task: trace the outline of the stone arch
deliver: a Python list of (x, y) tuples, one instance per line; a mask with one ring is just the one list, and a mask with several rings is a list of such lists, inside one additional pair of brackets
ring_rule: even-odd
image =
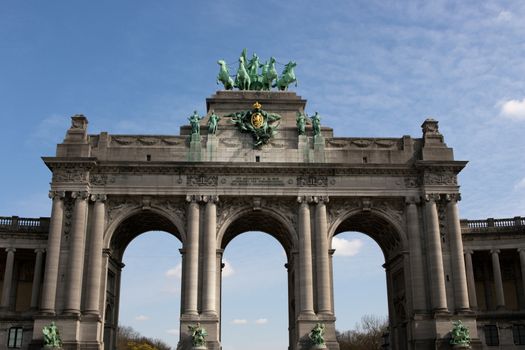
[(408, 246), (407, 237), (403, 228), (403, 223), (393, 215), (385, 211), (377, 209), (364, 210), (360, 208), (356, 208), (348, 211), (341, 215), (335, 218), (329, 228), (329, 241), (331, 247), (333, 238), (338, 234), (343, 232), (354, 231), (362, 232), (376, 241), (383, 252), (386, 261), (389, 257), (394, 252), (400, 252), (406, 250)]
[(162, 209), (156, 207), (152, 207), (145, 209), (139, 206), (135, 206), (126, 209), (116, 217), (110, 221), (104, 234), (104, 247), (110, 249), (115, 253), (115, 257), (121, 259), (124, 251), (128, 244), (135, 238), (144, 232), (153, 231), (164, 231), (169, 233), (176, 237), (180, 242), (184, 244), (186, 235), (185, 234), (183, 220), (176, 215), (169, 213)]
[(217, 241), (220, 248), (224, 249), (233, 238), (245, 232), (252, 231), (262, 231), (274, 237), (281, 245), (285, 251), (288, 258), (291, 251), (297, 244), (297, 234), (293, 223), (281, 213), (272, 208), (263, 208), (256, 210), (247, 206), (239, 208), (224, 221), (219, 229)]

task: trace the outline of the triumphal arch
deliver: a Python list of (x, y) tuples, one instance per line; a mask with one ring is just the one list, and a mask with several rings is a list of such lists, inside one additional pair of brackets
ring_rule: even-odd
[[(94, 135), (88, 133), (88, 119), (82, 115), (75, 115), (63, 142), (58, 145), (55, 156), (42, 158), (52, 173), (51, 191), (52, 209), (51, 217), (32, 226), (47, 233), (47, 238), (32, 238), (38, 245), (31, 301), (32, 338), (28, 347), (38, 349), (42, 346), (42, 328), (54, 321), (60, 331), (64, 349), (115, 349), (123, 253), (130, 242), (145, 231), (160, 230), (169, 232), (182, 242), (182, 275), (179, 349), (221, 349), (221, 303), (222, 253), (232, 239), (247, 231), (261, 231), (277, 238), (287, 255), (288, 290), (289, 350), (340, 349), (336, 340), (337, 312), (334, 308), (332, 265), (332, 239), (341, 232), (358, 231), (367, 234), (377, 242), (384, 254), (388, 296), (390, 349), (449, 349), (453, 322), (460, 319), (470, 331), (470, 346), (481, 349), (475, 310), (478, 306), (471, 252), (464, 256), (462, 231), (483, 229), (483, 223), (463, 227), (458, 214), (459, 189), (457, 176), (467, 162), (455, 160), (434, 119), (423, 120), (421, 137), (406, 136), (387, 138), (336, 137), (332, 128), (322, 125), (322, 115), (316, 112), (308, 116), (305, 99), (285, 89), (295, 78), (291, 61), (276, 84), (264, 75), (259, 79), (245, 71), (245, 57), (241, 56), (236, 80), (231, 79), (222, 60), (219, 78), (226, 87), (207, 98), (205, 115), (194, 112), (177, 135), (115, 135), (104, 132)], [(7, 247), (0, 311), (9, 309), (15, 249)], [(207, 331), (206, 342), (201, 344), (189, 331), (198, 326)], [(498, 282), (498, 307), (505, 304), (501, 273)], [(491, 251), (495, 277), (499, 267), (498, 252)], [(312, 329), (325, 328), (321, 338), (311, 339)], [(271, 60), (266, 67), (268, 77), (274, 69)], [(510, 240), (506, 249), (516, 247)]]

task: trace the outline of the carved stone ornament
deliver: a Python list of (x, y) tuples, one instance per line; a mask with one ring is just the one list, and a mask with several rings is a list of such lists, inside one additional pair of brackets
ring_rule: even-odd
[(65, 197), (65, 191), (49, 191), (49, 195), (48, 193), (49, 198), (53, 199), (57, 198), (58, 199), (62, 199), (62, 201)]
[(106, 216), (110, 222), (114, 221), (118, 217), (124, 212), (129, 210), (133, 208), (139, 207), (141, 203), (140, 198), (133, 197), (131, 198), (112, 198), (110, 197), (107, 202), (106, 208), (107, 212)]
[(425, 173), (424, 176), (424, 181), (425, 185), (457, 185), (457, 178), (456, 174), (447, 171), (447, 172)]
[(253, 109), (229, 114), (224, 117), (232, 118), (230, 119), (242, 133), (250, 133), (254, 140), (254, 146), (257, 147), (268, 144), (270, 139), (274, 136), (279, 125), (278, 121), (281, 119), (281, 115), (266, 112), (262, 109), (262, 105), (257, 102), (253, 103)]
[(76, 168), (60, 168), (55, 170), (54, 169), (52, 180), (54, 182), (70, 183), (73, 182), (87, 182), (87, 173), (85, 170)]
[(84, 130), (87, 129), (87, 125), (88, 123), (87, 119), (84, 115), (80, 114), (77, 114), (71, 117), (71, 119), (72, 124), (71, 125), (71, 129), (80, 129)]
[(109, 184), (114, 183), (115, 181), (115, 177), (114, 175), (102, 174), (90, 174), (89, 181), (91, 185), (103, 186)]
[(98, 201), (103, 202), (104, 202), (108, 199), (107, 198), (106, 194), (93, 194), (90, 196), (90, 200), (94, 202)]
[(217, 186), (218, 184), (218, 176), (214, 175), (206, 175), (203, 174), (199, 175), (188, 175), (187, 178), (187, 185), (190, 186)]
[(302, 175), (297, 177), (297, 186), (300, 187), (324, 187), (328, 186), (328, 176)]
[(423, 136), (427, 136), (432, 135), (441, 136), (441, 134), (439, 131), (438, 125), (438, 121), (432, 118), (427, 118), (424, 122), (421, 127), (422, 127)]

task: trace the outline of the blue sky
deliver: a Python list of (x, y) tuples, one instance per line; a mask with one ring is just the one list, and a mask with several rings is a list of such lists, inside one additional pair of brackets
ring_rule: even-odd
[[(216, 91), (217, 58), (234, 63), (243, 47), (265, 59), (275, 56), (279, 62), (297, 61), (298, 94), (308, 100), (308, 112), (319, 111), (324, 125), (333, 127), (337, 136), (421, 136), (420, 124), (430, 115), (438, 120), (447, 144), (454, 148), (456, 159), (470, 161), (460, 176), (462, 198), (460, 212), (463, 218), (510, 217), (525, 214), (525, 78), (525, 3), (518, 1), (260, 1), (256, 3), (241, 1), (125, 1), (4, 1), (0, 3), (0, 116), (2, 122), (1, 155), (2, 161), (0, 215), (49, 216), (50, 202), (47, 195), (51, 175), (39, 157), (54, 154), (55, 144), (62, 140), (71, 115), (83, 112), (88, 118), (90, 132), (176, 134), (195, 108), (204, 115), (206, 98)], [(240, 282), (243, 271), (240, 267), (243, 251), (254, 245), (260, 245), (279, 262), (275, 272), (276, 284), (275, 296), (283, 298), (284, 264), (279, 245), (266, 234), (239, 236), (225, 254), (235, 272), (225, 280), (225, 289)], [(142, 271), (131, 262), (135, 259), (161, 266), (157, 282), (161, 288), (177, 285), (175, 272), (168, 278), (165, 273), (177, 265), (179, 242), (173, 239), (173, 248), (155, 257), (142, 258), (133, 251), (149, 244), (161, 248), (162, 234), (140, 236), (125, 253), (129, 275)], [(238, 334), (273, 333), (272, 327), (286, 320), (285, 312), (259, 315), (249, 302), (225, 315), (225, 338)], [(344, 291), (362, 283), (370, 290), (384, 289), (384, 274), (371, 283), (351, 271), (360, 257), (379, 267), (382, 262), (378, 248), (364, 236), (347, 236), (345, 240), (359, 239), (362, 243), (356, 254), (339, 258), (349, 285), (342, 285), (344, 277), (336, 278), (336, 288)], [(140, 330), (155, 324), (168, 337), (166, 330), (177, 328), (178, 300), (172, 313), (165, 316), (166, 304), (159, 308), (162, 318), (147, 313), (155, 307), (144, 302), (142, 311), (120, 318)], [(139, 305), (144, 298), (137, 298), (140, 286), (130, 284), (128, 297)], [(361, 315), (342, 324), (341, 329), (350, 328)], [(164, 299), (153, 294), (149, 298), (153, 303)], [(353, 311), (337, 316), (341, 322)], [(229, 350), (243, 346), (232, 341)], [(171, 297), (165, 300), (178, 299), (173, 289)], [(256, 270), (258, 261), (248, 263)], [(376, 254), (365, 253), (369, 246)], [(369, 301), (370, 308), (379, 301)], [(386, 299), (384, 291), (378, 300)]]

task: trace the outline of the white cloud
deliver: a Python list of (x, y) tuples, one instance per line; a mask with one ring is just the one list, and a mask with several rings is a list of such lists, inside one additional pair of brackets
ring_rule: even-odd
[(255, 322), (256, 324), (261, 325), (266, 324), (268, 323), (268, 319), (264, 318), (259, 318), (261, 319), (257, 319)]
[(513, 15), (510, 11), (502, 10), (498, 15), (496, 19), (496, 21), (501, 22), (508, 22), (512, 20), (513, 16)]
[(171, 335), (178, 336), (179, 334), (179, 329), (169, 329), (165, 331), (167, 332), (166, 333)]
[(525, 189), (525, 178), (521, 179), (515, 186), (515, 189)]
[(182, 272), (182, 267), (181, 262), (174, 267), (170, 269), (165, 272), (165, 276), (169, 278), (181, 278)]
[(234, 324), (239, 325), (243, 325), (248, 323), (249, 322), (245, 319), (235, 319), (231, 322)]
[(234, 268), (232, 266), (227, 260), (223, 260), (224, 266), (224, 267), (222, 271), (222, 277), (228, 277), (234, 274), (235, 272)]
[(500, 115), (503, 117), (515, 120), (525, 120), (525, 97), (521, 100), (509, 100), (500, 104)]
[(334, 237), (332, 241), (332, 248), (335, 249), (335, 256), (354, 256), (358, 254), (360, 250), (363, 245), (362, 239), (355, 239), (347, 240), (343, 238)]
[(139, 315), (135, 317), (135, 320), (140, 321), (145, 321), (150, 319), (150, 317), (148, 316), (143, 315)]

